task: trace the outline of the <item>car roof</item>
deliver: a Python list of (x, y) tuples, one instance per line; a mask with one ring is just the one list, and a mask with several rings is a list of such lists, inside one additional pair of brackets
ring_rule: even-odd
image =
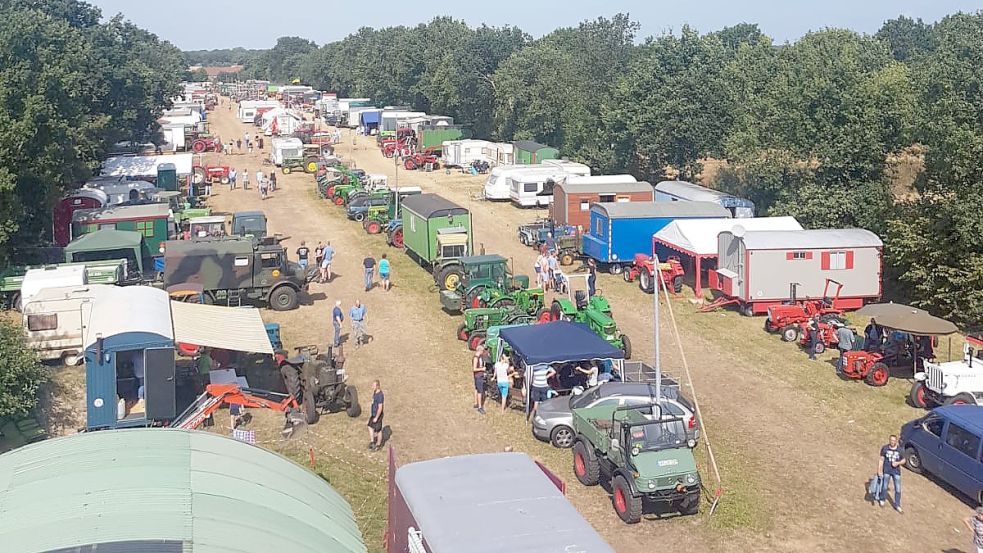
[[(600, 393), (601, 397), (627, 396), (640, 397), (650, 397), (655, 395), (655, 387), (654, 383), (638, 382), (608, 381), (599, 385)], [(686, 408), (692, 410), (689, 401), (680, 393), (672, 395), (667, 395), (664, 390), (662, 400), (680, 404)]]
[(983, 431), (983, 406), (965, 405), (951, 405), (935, 408), (934, 412), (969, 429), (977, 431)]

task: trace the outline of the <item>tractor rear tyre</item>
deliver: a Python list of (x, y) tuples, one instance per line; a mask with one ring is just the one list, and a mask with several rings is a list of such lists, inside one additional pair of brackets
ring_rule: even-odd
[(281, 375), (286, 393), (298, 401), (303, 399), (301, 391), (300, 378), (299, 374), (296, 368), (289, 364), (283, 364), (280, 369)]
[(303, 402), (301, 406), (304, 416), (305, 422), (308, 424), (315, 424), (319, 418), (317, 407), (313, 392), (309, 386), (304, 390), (303, 397)]
[(884, 386), (888, 382), (890, 375), (887, 365), (881, 362), (877, 362), (871, 366), (864, 380), (868, 385), (877, 387)]
[(404, 169), (409, 170), (415, 170), (417, 169), (417, 165), (415, 161), (411, 158), (408, 158), (404, 160)]
[[(788, 342), (797, 342), (800, 338), (800, 328), (796, 325), (786, 325), (781, 331), (781, 337), (783, 341)], [(817, 353), (821, 353), (821, 351), (817, 350)]]
[(573, 467), (575, 475), (580, 482), (586, 486), (593, 486), (599, 484), (600, 468), (598, 459), (594, 450), (582, 441), (577, 441), (573, 446)]
[(925, 387), (923, 382), (915, 381), (912, 384), (909, 394), (909, 400), (912, 406), (924, 409), (927, 405), (925, 394)]
[(612, 485), (612, 501), (614, 509), (620, 518), (627, 524), (635, 524), (640, 522), (642, 513), (642, 498), (633, 494), (627, 481), (623, 476), (619, 475), (614, 478)]
[(228, 176), (224, 176), (220, 178), (220, 183), (224, 185), (225, 185), (229, 184), (230, 180)]
[(673, 278), (672, 283), (672, 289), (675, 294), (678, 294), (682, 292), (683, 280), (682, 276), (678, 275)]
[(204, 152), (207, 146), (205, 142), (201, 140), (195, 140), (192, 144), (192, 152), (200, 154)]
[(382, 230), (380, 222), (374, 221), (368, 221), (365, 225), (365, 229), (368, 234), (379, 234)]
[(452, 265), (445, 267), (439, 271), (437, 281), (438, 287), (441, 291), (446, 290), (455, 290), (461, 281), (463, 274), (461, 267), (458, 265)]
[(956, 395), (945, 400), (944, 405), (976, 405), (976, 401), (972, 395), (968, 393), (961, 393)]
[(308, 159), (305, 163), (305, 171), (308, 173), (315, 173), (318, 169), (318, 164), (316, 159)]
[(814, 350), (816, 354), (821, 354), (825, 352), (826, 348), (825, 343), (821, 341), (817, 341), (814, 346)]
[(471, 334), (468, 338), (467, 345), (470, 350), (475, 351), (480, 344), (484, 341), (484, 336), (481, 334), (476, 332)]
[(358, 400), (357, 390), (355, 386), (346, 385), (343, 400), (346, 407), (346, 414), (351, 418), (355, 418), (361, 415), (361, 407)]
[(574, 263), (574, 255), (568, 252), (560, 253), (559, 261), (562, 266), (568, 266)]
[(298, 302), (297, 291), (289, 286), (281, 286), (273, 291), (270, 297), (269, 302), (272, 309), (276, 311), (287, 311), (297, 308)]
[(654, 293), (654, 282), (652, 274), (646, 269), (642, 268), (639, 272), (638, 283), (639, 281), (639, 288), (645, 293), (651, 294)]
[(402, 228), (397, 228), (392, 232), (391, 237), (391, 242), (392, 246), (401, 249), (404, 247), (403, 237), (403, 233)]
[(458, 327), (456, 331), (456, 335), (459, 341), (467, 341), (469, 334), (465, 323), (461, 323)]
[(622, 342), (622, 350), (624, 354), (624, 358), (627, 360), (631, 359), (632, 348), (630, 338), (626, 335), (622, 334), (620, 337)]

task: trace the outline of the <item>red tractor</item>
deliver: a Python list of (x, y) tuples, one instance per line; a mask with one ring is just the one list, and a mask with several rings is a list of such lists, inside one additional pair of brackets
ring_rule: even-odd
[(429, 165), (432, 170), (440, 169), (440, 164), (437, 156), (432, 154), (417, 153), (403, 158), (403, 165), (406, 170), (414, 170), (426, 167)]
[[(837, 327), (830, 322), (819, 321), (818, 325), (818, 332), (817, 334), (818, 342), (815, 347), (815, 353), (820, 354), (829, 349), (838, 347), (838, 338), (836, 333)], [(797, 336), (801, 336), (799, 340), (800, 345), (806, 348), (810, 347), (809, 332), (809, 320), (796, 325)]]
[(223, 146), (220, 140), (215, 137), (201, 137), (193, 140), (191, 144), (191, 150), (195, 153), (216, 152), (220, 152), (223, 150)]
[[(802, 325), (817, 315), (822, 323), (838, 322), (846, 324), (842, 316), (843, 310), (838, 307), (839, 295), (844, 285), (836, 281), (827, 278), (822, 299), (806, 299), (798, 300), (796, 292), (799, 284), (794, 282), (790, 286), (790, 294), (791, 300), (786, 304), (770, 307), (764, 325), (767, 332), (781, 331), (782, 340), (788, 342), (794, 342), (800, 339)], [(830, 299), (829, 294), (831, 285), (837, 286), (834, 296)]]
[(192, 171), (191, 182), (196, 186), (205, 184), (207, 182), (214, 184), (220, 183), (225, 184), (229, 184), (230, 166), (194, 166)]
[(664, 286), (675, 294), (682, 292), (683, 278), (685, 272), (678, 256), (668, 256), (656, 269), (654, 260), (651, 256), (644, 254), (636, 254), (632, 265), (622, 272), (625, 282), (631, 282), (638, 279), (640, 289), (647, 293), (655, 293), (655, 280), (654, 275), (658, 272)]
[(847, 378), (864, 380), (869, 386), (884, 386), (888, 382), (890, 375), (888, 364), (884, 362), (886, 358), (882, 352), (857, 350), (844, 352), (843, 373)]

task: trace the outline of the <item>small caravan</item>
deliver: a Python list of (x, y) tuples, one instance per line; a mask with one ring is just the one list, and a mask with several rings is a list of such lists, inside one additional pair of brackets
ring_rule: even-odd
[[(529, 165), (505, 165), (493, 168), (486, 181), (484, 189), (484, 198), (490, 200), (511, 200), (512, 180), (515, 176), (523, 175), (526, 179), (536, 172), (554, 176), (554, 180), (569, 175), (590, 176), (590, 168), (583, 164), (563, 161), (558, 163)], [(547, 205), (550, 199), (547, 199), (543, 205)]]
[(47, 288), (40, 291), (24, 304), (22, 309), (26, 343), (37, 352), (40, 359), (48, 361), (59, 360), (69, 366), (79, 365), (83, 358), (83, 339), (93, 303), (104, 290), (113, 287), (109, 285), (90, 284)]

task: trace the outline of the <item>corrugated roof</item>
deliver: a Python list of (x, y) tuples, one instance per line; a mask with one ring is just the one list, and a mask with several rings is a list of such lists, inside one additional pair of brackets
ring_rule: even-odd
[(325, 553), (361, 553), (367, 551), (349, 505), (332, 487), (315, 475), (268, 450), (211, 433), (170, 429), (130, 429), (78, 434), (26, 446), (0, 456), (0, 541), (5, 552), (36, 553), (107, 543), (160, 541), (181, 542), (183, 553)]
[(168, 217), (170, 213), (169, 205), (165, 203), (148, 203), (150, 204), (127, 205), (120, 205), (97, 209), (91, 209), (77, 210), (73, 212), (72, 221), (95, 221), (161, 218)]
[[(878, 247), (882, 247), (883, 243), (879, 237), (870, 231), (862, 229), (821, 229), (819, 230), (773, 231), (746, 231), (742, 239), (747, 249), (804, 249), (827, 248)], [(735, 223), (741, 225), (743, 219)]]
[(610, 218), (634, 218), (657, 217), (667, 218), (678, 217), (727, 217), (731, 214), (727, 209), (716, 203), (708, 202), (614, 202), (612, 203), (596, 203), (592, 205), (591, 210), (606, 214)]
[[(653, 187), (647, 182), (630, 182), (626, 181), (620, 182), (580, 182), (576, 181), (571, 177), (565, 182), (558, 183), (557, 186), (563, 189), (567, 194), (582, 193), (631, 193), (644, 192), (653, 193)], [(589, 179), (595, 177), (579, 177), (583, 179)]]
[(157, 176), (157, 169), (160, 164), (170, 163), (174, 164), (178, 175), (188, 175), (192, 173), (193, 159), (193, 153), (178, 153), (165, 155), (141, 156), (117, 156), (108, 158), (102, 162), (102, 175), (111, 176)]
[(401, 202), (402, 209), (407, 209), (424, 218), (429, 218), (434, 216), (457, 215), (465, 215), (469, 213), (468, 210), (436, 194), (419, 194), (406, 197)]
[(424, 461), (401, 466), (396, 473), (396, 482), (432, 553), (535, 553), (573, 551), (585, 553), (614, 553), (612, 549), (580, 514), (528, 456), (522, 453), (498, 453), (461, 456)]

